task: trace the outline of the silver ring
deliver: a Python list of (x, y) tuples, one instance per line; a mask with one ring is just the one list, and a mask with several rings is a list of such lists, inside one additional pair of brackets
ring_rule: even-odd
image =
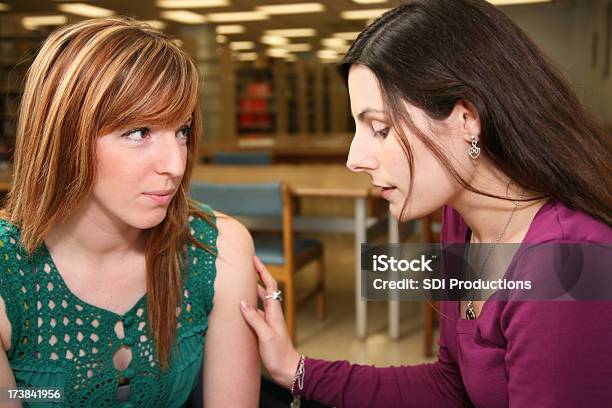
[(265, 299), (269, 299), (282, 301), (282, 291), (280, 290), (273, 292), (270, 294), (265, 296)]

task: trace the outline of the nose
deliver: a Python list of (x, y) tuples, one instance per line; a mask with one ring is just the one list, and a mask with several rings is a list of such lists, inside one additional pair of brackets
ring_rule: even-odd
[(367, 141), (365, 137), (356, 132), (351, 143), (346, 165), (348, 169), (354, 172), (365, 172), (376, 169), (378, 166), (378, 162), (374, 155), (373, 147)]
[(172, 177), (180, 177), (184, 174), (186, 163), (186, 159), (187, 149), (184, 143), (177, 139), (174, 131), (161, 133), (157, 147), (157, 155), (158, 159), (157, 172), (160, 174), (166, 174)]

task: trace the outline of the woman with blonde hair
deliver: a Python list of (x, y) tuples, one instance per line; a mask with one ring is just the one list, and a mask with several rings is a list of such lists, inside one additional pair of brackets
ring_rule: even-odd
[(255, 301), (255, 284), (252, 264), (253, 244), (248, 232), (237, 222), (187, 198), (201, 128), (198, 69), (189, 57), (163, 34), (126, 17), (89, 20), (57, 29), (45, 42), (28, 72), (21, 104), (14, 156), (14, 177), (0, 226), (0, 387), (62, 389), (64, 406), (117, 406), (166, 407), (183, 406), (194, 388), (203, 365), (204, 401), (207, 407), (256, 406), (259, 389), (259, 363), (255, 338), (235, 306), (243, 296)]

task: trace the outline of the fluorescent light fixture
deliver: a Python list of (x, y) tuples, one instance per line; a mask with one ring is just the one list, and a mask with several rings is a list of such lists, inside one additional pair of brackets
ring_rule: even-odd
[(553, 0), (487, 0), (492, 4), (497, 6), (508, 5), (526, 4), (530, 3), (540, 3), (549, 2)]
[(95, 6), (84, 3), (62, 3), (57, 6), (58, 10), (68, 13), (92, 18), (104, 17), (108, 17), (114, 15), (115, 11), (108, 9)]
[(22, 18), (22, 23), (23, 27), (29, 30), (35, 30), (41, 27), (46, 26), (57, 26), (65, 24), (68, 22), (68, 18), (64, 15), (47, 15), (43, 16), (28, 16)]
[(346, 41), (340, 38), (324, 38), (326, 39), (322, 39), (321, 43), (325, 48), (333, 50), (337, 52), (344, 53), (349, 50), (349, 46), (346, 42)]
[(227, 42), (227, 37), (224, 35), (217, 35), (216, 37), (216, 41), (219, 43), (223, 43)]
[(375, 4), (384, 3), (388, 0), (351, 0), (355, 3), (360, 4)]
[(280, 46), (279, 48), (282, 48), (290, 52), (306, 52), (312, 50), (312, 45), (305, 43), (296, 44), (298, 43), (295, 44), (288, 44)]
[(176, 8), (199, 8), (216, 7), (220, 7), (229, 6), (229, 0), (157, 0), (156, 5), (161, 8), (165, 8), (169, 9)]
[(270, 49), (266, 50), (266, 55), (270, 57), (279, 58), (284, 58), (291, 54), (286, 50), (281, 48), (268, 48)]
[(317, 51), (317, 57), (320, 59), (337, 59), (338, 55), (336, 51), (332, 50), (324, 49)]
[(219, 34), (225, 35), (232, 34), (241, 34), (245, 32), (246, 30), (244, 26), (240, 25), (220, 25), (216, 27), (216, 33)]
[(162, 30), (165, 29), (166, 25), (166, 23), (162, 21), (158, 20), (145, 20), (144, 22), (153, 28), (158, 30)]
[(234, 22), (251, 21), (259, 21), (268, 19), (268, 15), (262, 12), (256, 11), (251, 11), (247, 12), (236, 12), (218, 13), (214, 13), (208, 14), (209, 21), (216, 23)]
[(364, 10), (357, 10), (345, 11), (341, 12), (341, 18), (348, 20), (367, 20), (378, 17), (390, 9), (366, 9)]
[(258, 56), (258, 54), (254, 52), (248, 52), (246, 53), (241, 53), (237, 54), (237, 56), (238, 60), (243, 61), (253, 61), (257, 60)]
[(304, 37), (312, 37), (316, 35), (316, 30), (312, 28), (296, 28), (292, 29), (275, 29), (265, 30), (264, 33), (266, 35), (275, 35), (289, 38)]
[(343, 48), (347, 47), (346, 41), (344, 39), (340, 38), (326, 38), (321, 40), (321, 44), (325, 47), (330, 48), (335, 48), (333, 49), (339, 48)]
[(320, 3), (293, 3), (291, 4), (271, 5), (257, 6), (255, 10), (271, 15), (299, 14), (307, 13), (320, 12), (325, 11), (325, 6)]
[(274, 46), (285, 45), (289, 43), (289, 41), (287, 38), (278, 36), (265, 35), (260, 38), (261, 43)]
[(207, 18), (200, 14), (185, 10), (167, 10), (160, 12), (160, 16), (165, 19), (175, 21), (180, 23), (189, 24), (202, 24), (207, 22)]
[(332, 37), (336, 38), (340, 38), (349, 41), (354, 41), (360, 33), (359, 31), (355, 32), (341, 32), (332, 34)]
[(254, 42), (250, 41), (237, 41), (235, 42), (231, 42), (230, 45), (230, 49), (237, 51), (246, 50), (250, 50), (254, 49), (255, 45)]
[(4, 3), (0, 3), (0, 11), (6, 11), (10, 10), (10, 6), (8, 4)]

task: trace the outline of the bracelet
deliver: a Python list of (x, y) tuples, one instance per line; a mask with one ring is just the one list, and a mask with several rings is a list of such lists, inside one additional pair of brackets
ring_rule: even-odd
[(303, 386), (305, 370), (305, 355), (301, 355), (296, 372), (293, 379), (291, 386), (291, 392), (294, 396), (294, 390), (296, 382), (297, 382), (299, 390), (303, 390)]
[(291, 393), (294, 397), (294, 398), (289, 408), (299, 408), (301, 404), (300, 397), (294, 394), (295, 385), (297, 382), (299, 390), (303, 390), (303, 386), (305, 370), (305, 356), (301, 355), (291, 386)]

